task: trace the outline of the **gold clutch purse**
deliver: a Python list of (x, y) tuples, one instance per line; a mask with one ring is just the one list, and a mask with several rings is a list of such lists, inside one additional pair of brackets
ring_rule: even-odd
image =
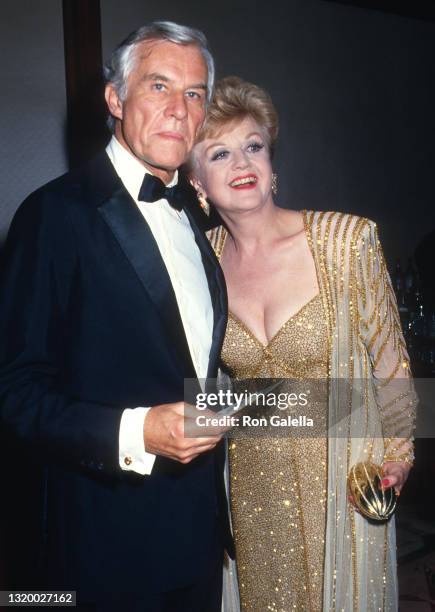
[(393, 488), (383, 489), (380, 484), (383, 476), (381, 467), (370, 462), (363, 462), (355, 465), (350, 470), (347, 481), (349, 494), (353, 497), (354, 503), (362, 515), (369, 519), (377, 521), (386, 521), (393, 513), (396, 507), (396, 495)]

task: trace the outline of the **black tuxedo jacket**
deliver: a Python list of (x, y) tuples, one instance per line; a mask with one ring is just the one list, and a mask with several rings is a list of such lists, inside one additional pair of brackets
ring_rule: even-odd
[[(137, 598), (150, 590), (162, 591), (187, 585), (208, 571), (225, 539), (229, 542), (225, 501), (222, 484), (222, 446), (185, 465), (158, 457), (150, 477), (123, 472), (118, 466), (118, 437), (122, 409), (183, 400), (185, 378), (196, 378), (172, 285), (148, 225), (103, 153), (84, 168), (55, 180), (32, 194), (21, 206), (12, 223), (7, 242), (0, 302), (0, 395), (2, 424), (44, 457), (44, 489), (40, 545), (50, 588), (77, 588), (80, 600), (93, 600), (118, 593)], [(227, 318), (226, 293), (222, 273), (208, 241), (187, 210), (205, 269), (214, 310), (214, 328), (208, 376), (215, 376)]]

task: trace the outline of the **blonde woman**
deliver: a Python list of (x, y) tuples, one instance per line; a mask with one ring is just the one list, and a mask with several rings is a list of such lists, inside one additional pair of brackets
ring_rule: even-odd
[[(408, 356), (401, 331), (396, 303), (373, 221), (342, 213), (302, 211), (280, 208), (274, 202), (271, 158), (278, 131), (278, 117), (268, 94), (260, 88), (233, 76), (220, 81), (191, 159), (192, 178), (200, 197), (212, 203), (223, 222), (210, 236), (228, 285), (229, 311), (227, 330), (222, 352), (222, 363), (235, 378), (273, 377), (327, 380), (325, 401), (318, 404), (319, 416), (329, 423), (330, 436), (303, 438), (243, 438), (229, 443), (231, 505), (241, 609), (256, 611), (325, 610), (366, 611), (398, 609), (394, 518), (386, 523), (373, 524), (356, 512), (348, 497), (346, 481), (350, 466), (367, 459), (383, 466), (383, 488), (393, 487), (398, 494), (408, 477), (413, 458), (412, 437), (414, 418), (414, 396), (409, 376)], [(337, 420), (346, 424), (343, 432), (337, 431)], [(336, 381), (346, 381), (346, 394)]]

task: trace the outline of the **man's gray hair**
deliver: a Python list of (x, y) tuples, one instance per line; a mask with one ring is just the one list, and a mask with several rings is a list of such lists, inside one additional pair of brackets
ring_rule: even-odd
[[(158, 40), (164, 40), (183, 45), (196, 45), (201, 53), (206, 63), (208, 72), (207, 89), (207, 103), (211, 98), (213, 89), (215, 73), (214, 61), (208, 46), (207, 40), (204, 34), (199, 30), (167, 21), (153, 21), (133, 32), (114, 50), (109, 60), (104, 67), (104, 75), (106, 84), (111, 82), (121, 101), (125, 100), (127, 93), (127, 83), (128, 77), (134, 67), (136, 58), (135, 51), (138, 45), (145, 41)], [(116, 120), (109, 114), (107, 124), (113, 133)]]

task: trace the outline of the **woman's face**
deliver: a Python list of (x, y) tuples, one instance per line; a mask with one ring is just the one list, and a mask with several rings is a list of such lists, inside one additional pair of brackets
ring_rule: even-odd
[(216, 137), (207, 139), (196, 145), (194, 149), (194, 181), (205, 196), (211, 200), (220, 213), (228, 212), (253, 210), (262, 206), (267, 202), (271, 194), (271, 183), (272, 171), (269, 152), (264, 131), (256, 121), (248, 116), (239, 123), (228, 126), (228, 130), (224, 131)]

